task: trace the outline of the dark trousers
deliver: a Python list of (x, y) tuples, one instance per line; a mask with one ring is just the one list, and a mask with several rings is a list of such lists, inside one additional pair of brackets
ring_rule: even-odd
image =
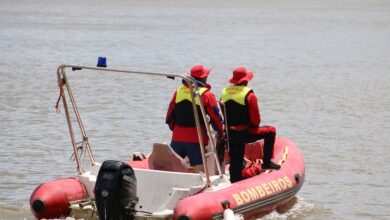
[(276, 132), (274, 127), (270, 126), (261, 126), (256, 133), (250, 133), (247, 129), (239, 131), (232, 130), (228, 129), (229, 140), (229, 144), (230, 150), (229, 148), (230, 165), (229, 169), (231, 183), (239, 181), (243, 179), (241, 172), (243, 168), (243, 164), (245, 148), (245, 144), (254, 142), (259, 140), (264, 139), (263, 155), (264, 155), (263, 159), (263, 163), (269, 163), (273, 155), (273, 151), (275, 140)]

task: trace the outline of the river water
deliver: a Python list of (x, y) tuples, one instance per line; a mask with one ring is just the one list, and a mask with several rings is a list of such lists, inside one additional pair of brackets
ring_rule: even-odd
[[(298, 200), (291, 210), (284, 214), (272, 213), (262, 219), (390, 219), (390, 144), (390, 2), (386, 0), (280, 0), (210, 1), (150, 0), (141, 1), (125, 0), (84, 0), (1, 0), (0, 8), (0, 219), (33, 219), (29, 206), (29, 195), (38, 184), (55, 178), (72, 176), (75, 172), (75, 164), (70, 160), (71, 146), (64, 113), (57, 114), (54, 107), (59, 92), (56, 83), (56, 68), (63, 63), (96, 66), (97, 57), (105, 55), (110, 68), (158, 72), (187, 72), (193, 65), (201, 63), (212, 69), (209, 81), (218, 97), (235, 67), (242, 65), (255, 72), (255, 78), (249, 83), (259, 98), (263, 124), (276, 125), (278, 135), (287, 137), (296, 143), (304, 155), (306, 166), (305, 183), (297, 196)], [(169, 142), (170, 132), (164, 123), (165, 112), (172, 93), (180, 82), (165, 79), (141, 77), (135, 78), (118, 75), (71, 72), (69, 75), (82, 118), (98, 161), (109, 159), (128, 159), (133, 151), (150, 152), (153, 142)]]

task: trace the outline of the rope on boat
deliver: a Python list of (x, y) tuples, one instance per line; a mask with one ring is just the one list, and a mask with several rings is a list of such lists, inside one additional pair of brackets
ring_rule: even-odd
[[(88, 138), (87, 136), (83, 136), (83, 140), (77, 143), (76, 142), (76, 146), (81, 144), (82, 145), (77, 147), (77, 152), (80, 152), (78, 156), (83, 158), (83, 161), (85, 161), (85, 154), (86, 156), (84, 149), (88, 143)], [(59, 106), (62, 96), (63, 98), (64, 91), (63, 87), (65, 83), (65, 81), (66, 80), (62, 79), (58, 82), (58, 86), (60, 90), (59, 96), (56, 102), (55, 108), (57, 113), (61, 113)], [(70, 161), (74, 161), (76, 160), (76, 156), (74, 151), (70, 157)]]
[[(77, 145), (81, 144), (81, 145), (77, 147), (77, 152), (79, 152), (80, 150), (79, 157), (83, 157), (83, 162), (85, 159), (85, 154), (84, 150), (85, 146), (85, 140), (81, 141), (75, 144)], [(71, 158), (70, 156), (70, 161), (75, 161), (75, 153), (72, 153)]]
[(58, 86), (60, 90), (59, 96), (56, 103), (55, 108), (57, 113), (61, 113), (59, 106), (60, 101), (61, 101), (62, 96), (64, 92), (63, 85), (64, 85), (64, 81), (62, 79), (61, 82), (58, 83)]
[[(77, 107), (75, 101), (75, 99), (71, 90), (70, 86), (63, 68), (60, 66), (57, 70), (58, 86), (60, 90), (60, 94), (56, 104), (57, 114), (59, 111), (59, 103), (61, 99), (63, 102), (69, 130), (72, 142), (73, 148), (73, 157), (77, 164), (77, 170), (79, 174), (82, 173), (81, 165), (80, 156), (83, 156), (83, 163), (85, 160), (85, 156), (84, 149), (88, 153), (92, 166), (96, 163), (92, 152), (92, 148), (88, 140), (88, 138)], [(67, 102), (65, 95), (65, 88), (67, 91), (74, 115), (75, 115), (79, 129), (80, 129), (83, 140), (81, 155), (78, 154), (80, 147), (76, 146), (80, 143), (76, 143), (73, 128), (72, 121), (68, 107)]]

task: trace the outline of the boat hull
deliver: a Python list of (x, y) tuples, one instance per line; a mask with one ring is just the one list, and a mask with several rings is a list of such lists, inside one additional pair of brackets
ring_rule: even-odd
[[(223, 213), (222, 202), (228, 200), (231, 208), (235, 213), (239, 213), (243, 215), (245, 219), (261, 216), (288, 202), (294, 197), (301, 187), (304, 181), (305, 171), (303, 158), (301, 154), (294, 143), (285, 138), (277, 137), (275, 144), (273, 161), (281, 164), (281, 170), (268, 170), (260, 174), (232, 184), (227, 181), (219, 185), (218, 184), (210, 186), (199, 193), (179, 200), (174, 206), (172, 219), (223, 219)], [(31, 196), (30, 200), (31, 210), (38, 219), (45, 218), (58, 218), (70, 215), (69, 203), (73, 201), (88, 199), (88, 194), (86, 188), (88, 188), (88, 192), (93, 192), (94, 185), (84, 186), (80, 180), (76, 178), (64, 178), (44, 183), (37, 187)], [(262, 141), (247, 145), (246, 156), (255, 159), (263, 145)], [(140, 161), (131, 161), (127, 162), (134, 168), (143, 169), (149, 169), (148, 164), (148, 159), (144, 159)], [(217, 175), (212, 178), (219, 178)]]
[(69, 216), (70, 212), (69, 203), (73, 201), (82, 200), (87, 198), (87, 192), (83, 184), (76, 178), (71, 177), (69, 178), (63, 178), (47, 182), (40, 185), (35, 189), (30, 198), (30, 206), (33, 213), (36, 218), (39, 219), (45, 218), (48, 219), (58, 218), (62, 217)]
[[(220, 189), (212, 189), (179, 201), (176, 206), (174, 213), (174, 219), (221, 219), (223, 216), (223, 210), (221, 203), (226, 200), (230, 202), (232, 210), (236, 213), (242, 213), (245, 219), (265, 214), (289, 201), (294, 197), (301, 187), (304, 181), (304, 162), (302, 156), (294, 143), (284, 138), (277, 138), (275, 145), (274, 156), (274, 160), (278, 161), (282, 166), (280, 170), (266, 171), (257, 176), (252, 177), (235, 183)], [(260, 141), (258, 144), (262, 144)]]

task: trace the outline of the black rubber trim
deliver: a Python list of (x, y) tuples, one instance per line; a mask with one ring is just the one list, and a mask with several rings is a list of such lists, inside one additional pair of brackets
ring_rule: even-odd
[(42, 212), (45, 208), (45, 205), (43, 201), (39, 200), (35, 200), (32, 205), (32, 209), (36, 212), (38, 213)]

